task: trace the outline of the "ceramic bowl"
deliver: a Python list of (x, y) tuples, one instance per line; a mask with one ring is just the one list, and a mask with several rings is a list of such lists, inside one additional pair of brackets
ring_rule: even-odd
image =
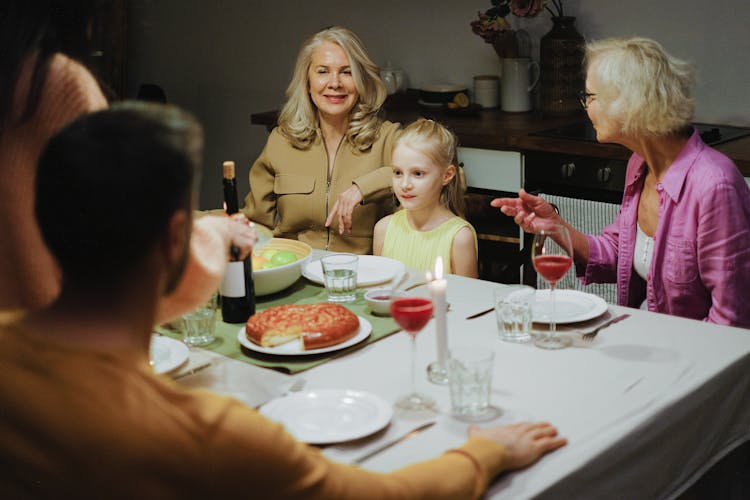
[(364, 298), (372, 313), (376, 315), (386, 316), (390, 316), (390, 304), (392, 297), (400, 297), (407, 296), (406, 292), (396, 290), (395, 294), (390, 288), (378, 288), (369, 290), (365, 293)]
[(273, 238), (257, 250), (261, 253), (266, 250), (271, 250), (288, 251), (294, 253), (298, 259), (294, 262), (277, 267), (264, 269), (253, 269), (253, 275), (255, 291), (256, 296), (266, 295), (278, 292), (290, 286), (298, 280), (301, 276), (301, 272), (310, 260), (312, 249), (308, 244), (295, 240), (280, 238)]
[(452, 101), (457, 93), (467, 93), (467, 89), (465, 87), (457, 85), (447, 85), (440, 84), (436, 85), (425, 85), (419, 89), (419, 100), (425, 104), (430, 105), (441, 105)]

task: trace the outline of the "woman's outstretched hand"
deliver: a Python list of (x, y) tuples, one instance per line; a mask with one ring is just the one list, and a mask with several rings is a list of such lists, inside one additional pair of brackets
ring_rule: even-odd
[(520, 189), (518, 198), (497, 198), (491, 201), (491, 206), (499, 208), (503, 214), (513, 217), (515, 222), (526, 232), (532, 233), (539, 229), (540, 225), (550, 222), (562, 222), (562, 220), (555, 210), (553, 206), (542, 198), (528, 193), (524, 189)]
[(344, 234), (344, 232), (351, 234), (352, 230), (352, 213), (354, 209), (363, 199), (362, 193), (356, 184), (341, 193), (331, 209), (324, 225), (328, 228), (332, 223), (334, 218), (338, 216), (338, 230), (339, 234)]

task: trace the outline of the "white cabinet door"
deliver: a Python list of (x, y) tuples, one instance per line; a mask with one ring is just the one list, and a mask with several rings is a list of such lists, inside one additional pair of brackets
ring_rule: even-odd
[(501, 191), (516, 192), (524, 185), (523, 170), (523, 155), (517, 152), (458, 147), (458, 159), (463, 164), (468, 186), (478, 188)]

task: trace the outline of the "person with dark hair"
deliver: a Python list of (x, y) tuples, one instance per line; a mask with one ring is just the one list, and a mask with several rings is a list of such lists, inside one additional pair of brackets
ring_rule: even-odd
[[(95, 0), (11, 0), (0, 3), (0, 179), (0, 233), (4, 236), (0, 249), (0, 315), (41, 308), (51, 303), (60, 291), (62, 276), (56, 263), (43, 241), (34, 214), (34, 181), (38, 157), (49, 138), (71, 121), (84, 114), (105, 108), (108, 104), (96, 80), (84, 65), (89, 53)], [(223, 218), (212, 216), (196, 220), (191, 242), (189, 270), (178, 289), (160, 304), (157, 322), (169, 321), (202, 302), (200, 282), (214, 279), (223, 266), (216, 263), (217, 251), (233, 238), (242, 238), (247, 229)], [(68, 193), (56, 190), (49, 201), (63, 211)], [(118, 189), (113, 189), (102, 203), (118, 203), (129, 207), (130, 199), (118, 199)], [(101, 164), (97, 176), (106, 175), (107, 164)]]
[[(51, 306), (0, 327), (0, 464), (0, 498), (89, 498), (104, 495), (110, 498), (237, 498), (251, 495), (260, 498), (476, 498), (502, 469), (523, 467), (566, 443), (548, 423), (521, 423), (485, 429), (471, 428), (469, 441), (437, 458), (384, 475), (329, 461), (318, 450), (296, 441), (279, 425), (232, 398), (182, 387), (168, 378), (154, 374), (148, 362), (148, 345), (160, 298), (173, 288), (183, 269), (190, 239), (194, 178), (200, 155), (199, 126), (191, 117), (173, 107), (144, 103), (122, 105), (83, 117), (54, 136), (40, 159), (36, 212), (44, 239), (58, 260), (64, 276), (61, 294)], [(126, 203), (107, 203), (110, 193), (114, 193)], [(67, 192), (65, 202), (59, 204), (53, 194)], [(241, 246), (249, 252), (252, 241)]]
[(80, 61), (84, 61), (93, 13), (93, 0), (9, 0), (0, 5), (0, 179), (0, 229), (4, 242), (0, 247), (0, 309), (23, 309), (39, 307), (50, 303), (59, 291), (60, 273), (51, 255), (44, 245), (33, 215), (34, 192), (33, 183), (38, 156), (48, 139), (62, 127), (81, 114), (104, 108), (107, 102), (96, 80)]

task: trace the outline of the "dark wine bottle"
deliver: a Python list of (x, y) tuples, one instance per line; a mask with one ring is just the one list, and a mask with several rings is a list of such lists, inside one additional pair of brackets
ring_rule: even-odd
[[(255, 313), (255, 298), (251, 256), (249, 255), (243, 260), (239, 260), (239, 250), (232, 246), (230, 260), (220, 290), (222, 320), (227, 323), (245, 323), (249, 317)], [(223, 188), (226, 214), (231, 215), (239, 211), (234, 162), (226, 160), (223, 164)]]

